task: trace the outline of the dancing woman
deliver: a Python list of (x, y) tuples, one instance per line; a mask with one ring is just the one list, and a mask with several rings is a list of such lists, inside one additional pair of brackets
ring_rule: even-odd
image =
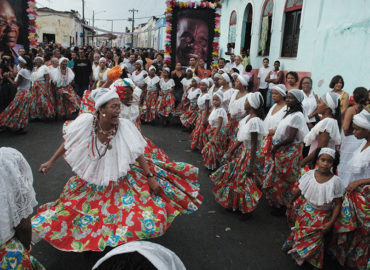
[(160, 78), (156, 75), (156, 69), (153, 65), (149, 69), (149, 76), (148, 76), (144, 79), (145, 85), (145, 94), (143, 106), (142, 111), (142, 120), (145, 122), (152, 122), (156, 117), (156, 105), (158, 97), (159, 85)]
[(92, 94), (97, 111), (95, 115), (91, 114), (82, 114), (68, 125), (64, 127), (64, 142), (49, 161), (41, 165), (40, 171), (46, 174), (60, 156), (64, 155), (65, 159), (77, 175), (71, 178), (66, 185), (60, 197), (55, 201), (41, 206), (32, 221), (34, 231), (55, 247), (62, 250), (80, 252), (89, 250), (94, 251), (102, 251), (108, 246), (115, 246), (132, 241), (162, 236), (178, 214), (195, 212), (201, 203), (201, 197), (197, 180), (198, 169), (189, 164), (183, 163), (172, 163), (146, 159), (143, 155), (146, 146), (146, 142), (138, 130), (129, 120), (120, 118), (120, 100), (118, 94), (114, 91), (106, 89), (96, 89)]

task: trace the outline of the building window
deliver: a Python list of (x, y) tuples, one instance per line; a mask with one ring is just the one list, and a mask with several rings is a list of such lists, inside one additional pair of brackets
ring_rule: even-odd
[(296, 57), (297, 55), (299, 40), (300, 26), (301, 16), (302, 10), (303, 0), (287, 0), (285, 8), (285, 22), (283, 38), (282, 52), (281, 55), (283, 57)]
[(263, 7), (262, 14), (261, 27), (259, 44), (258, 53), (259, 56), (267, 56), (269, 55), (271, 39), (272, 16), (273, 12), (273, 4), (274, 6), (273, 0), (266, 0)]
[(237, 19), (237, 15), (235, 10), (233, 11), (232, 12), (230, 17), (229, 28), (228, 43), (235, 43), (236, 39), (236, 33)]

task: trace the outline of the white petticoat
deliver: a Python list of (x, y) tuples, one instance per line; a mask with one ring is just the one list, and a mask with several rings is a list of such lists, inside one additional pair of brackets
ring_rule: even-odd
[[(147, 144), (143, 137), (134, 125), (129, 120), (120, 118), (117, 132), (111, 141), (112, 149), (106, 151), (106, 154), (100, 158), (96, 149), (95, 140), (95, 133), (93, 130), (93, 114), (82, 114), (71, 123), (64, 129), (63, 136), (64, 137), (65, 159), (75, 173), (82, 179), (93, 184), (106, 186), (111, 181), (116, 181), (121, 177), (125, 176), (130, 169), (130, 165), (136, 162), (137, 158), (142, 155)], [(103, 152), (106, 146), (101, 143), (96, 139), (100, 153)]]

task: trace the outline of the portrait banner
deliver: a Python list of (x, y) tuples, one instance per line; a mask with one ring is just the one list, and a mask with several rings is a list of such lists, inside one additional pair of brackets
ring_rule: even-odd
[(201, 58), (206, 62), (208, 67), (212, 65), (216, 65), (218, 60), (219, 52), (220, 23), (221, 9), (221, 4), (217, 1), (213, 2), (187, 2), (167, 1), (166, 18), (166, 33), (165, 56), (165, 62), (173, 67), (178, 61), (184, 66), (188, 66), (190, 58), (195, 57)]
[(37, 47), (36, 29), (36, 25), (35, 23), (37, 15), (35, 11), (35, 1), (33, 0), (28, 1), (22, 0), (0, 0), (0, 27), (1, 31), (0, 38), (0, 54), (10, 54), (14, 57), (16, 57), (20, 48), (24, 48), (27, 49)]

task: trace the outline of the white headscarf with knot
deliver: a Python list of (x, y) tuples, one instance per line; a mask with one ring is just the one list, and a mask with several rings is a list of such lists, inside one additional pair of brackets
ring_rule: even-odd
[(281, 84), (276, 84), (278, 85), (274, 85), (272, 88), (272, 90), (275, 90), (279, 92), (281, 96), (285, 97), (287, 94), (286, 88), (285, 85)]
[(63, 57), (59, 59), (59, 64), (60, 66), (62, 62), (66, 60), (67, 60), (68, 63), (69, 59), (65, 57)]
[(338, 101), (340, 97), (340, 95), (336, 93), (331, 92), (327, 92), (322, 98), (322, 99), (327, 106), (331, 109), (333, 115), (335, 114), (337, 109), (339, 109), (338, 106)]
[(247, 95), (247, 98), (248, 102), (253, 109), (258, 109), (264, 103), (263, 98), (260, 92), (255, 92)]
[(94, 90), (93, 90), (90, 95), (95, 102), (95, 108), (98, 110), (101, 106), (105, 104), (111, 100), (119, 97), (115, 90), (113, 91), (107, 88), (99, 88)]
[(138, 60), (134, 63), (137, 63), (141, 65), (142, 67), (143, 65), (143, 61), (139, 59), (140, 60)]
[(353, 123), (359, 127), (368, 130), (370, 130), (370, 113), (365, 109), (364, 109), (358, 114), (356, 114), (353, 118)]
[(197, 84), (201, 83), (200, 82), (200, 78), (198, 77), (193, 77), (192, 79), (196, 81)]
[(243, 86), (246, 86), (244, 87), (248, 86), (248, 84), (250, 79), (248, 75), (242, 75), (238, 74), (237, 79), (241, 82)]
[(99, 63), (102, 62), (106, 63), (107, 62), (105, 57), (101, 57), (99, 60)]
[(201, 83), (205, 83), (207, 86), (208, 88), (209, 86), (209, 80), (207, 79), (203, 79), (199, 82)]
[(326, 154), (330, 155), (334, 160), (335, 158), (335, 150), (330, 148), (324, 148), (326, 147), (322, 148), (321, 149), (318, 156), (321, 156), (322, 154)]
[(223, 97), (223, 92), (218, 90), (219, 91), (215, 91), (217, 92), (213, 94), (217, 96), (218, 96), (220, 100), (221, 104), (222, 103), (224, 98)]
[(149, 68), (149, 72), (150, 71), (154, 69), (156, 72), (156, 68), (154, 66), (150, 66)]
[(293, 90), (289, 90), (289, 93), (293, 94), (295, 98), (296, 98), (299, 103), (303, 103), (302, 102), (304, 99), (304, 95), (302, 90), (296, 89), (291, 89)]

